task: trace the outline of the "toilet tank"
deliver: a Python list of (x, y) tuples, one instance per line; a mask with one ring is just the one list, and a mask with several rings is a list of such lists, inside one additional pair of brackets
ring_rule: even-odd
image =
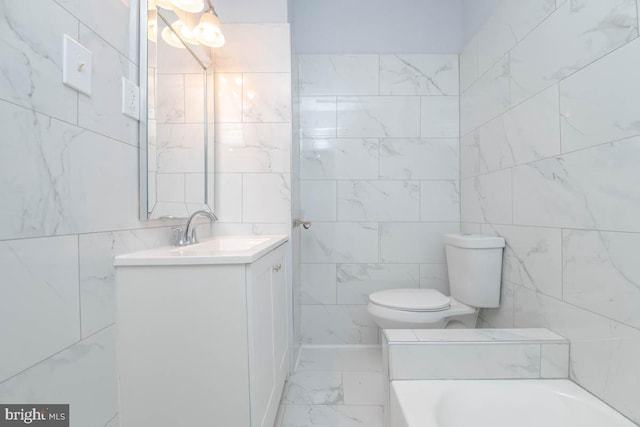
[(449, 234), (444, 237), (451, 296), (462, 303), (479, 308), (495, 308), (499, 306), (500, 298), (502, 259), (503, 250), (505, 243), (503, 238), (494, 236), (472, 235)]

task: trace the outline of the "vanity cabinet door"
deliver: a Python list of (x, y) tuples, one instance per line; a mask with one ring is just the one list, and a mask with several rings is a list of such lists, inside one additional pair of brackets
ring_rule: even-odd
[(289, 344), (288, 321), (289, 317), (288, 312), (287, 283), (287, 269), (288, 267), (285, 246), (282, 246), (274, 251), (274, 266), (272, 274), (272, 288), (273, 322), (274, 360), (275, 365), (274, 367), (276, 379), (276, 398), (279, 399), (286, 379), (288, 374), (289, 364)]

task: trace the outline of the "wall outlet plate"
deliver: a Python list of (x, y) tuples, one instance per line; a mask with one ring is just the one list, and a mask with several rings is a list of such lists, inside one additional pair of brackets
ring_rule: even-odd
[(89, 96), (92, 94), (92, 52), (87, 49), (69, 36), (65, 34), (63, 37), (63, 83), (72, 88)]
[(140, 88), (134, 83), (127, 79), (123, 77), (122, 80), (122, 113), (136, 120), (140, 120)]

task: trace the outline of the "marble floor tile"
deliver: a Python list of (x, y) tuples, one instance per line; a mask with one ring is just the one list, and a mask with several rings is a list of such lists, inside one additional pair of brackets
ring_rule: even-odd
[(286, 407), (281, 427), (359, 427), (363, 426), (372, 427), (382, 427), (383, 423), (383, 408), (380, 406), (329, 406), (307, 405), (294, 405)]
[(383, 405), (384, 401), (383, 388), (383, 377), (381, 372), (366, 372), (343, 372), (343, 379), (344, 401), (345, 405)]
[(329, 347), (320, 346), (316, 347), (303, 347), (296, 371), (375, 371), (380, 372), (382, 368), (382, 357), (381, 349), (376, 346), (338, 347)]
[(342, 374), (339, 372), (300, 372), (292, 375), (290, 377), (283, 395), (282, 403), (287, 404), (311, 404), (334, 405), (343, 403), (343, 397)]

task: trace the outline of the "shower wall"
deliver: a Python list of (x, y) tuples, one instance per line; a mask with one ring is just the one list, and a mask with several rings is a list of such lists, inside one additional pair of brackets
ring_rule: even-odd
[(502, 235), (506, 239), (501, 308), (481, 312), (484, 327), (548, 327), (571, 340), (571, 378), (634, 420), (640, 421), (638, 402), (640, 378), (640, 214), (640, 44), (636, 0), (529, 0), (520, 2), (504, 1), (461, 54), (461, 191), (463, 231)]

